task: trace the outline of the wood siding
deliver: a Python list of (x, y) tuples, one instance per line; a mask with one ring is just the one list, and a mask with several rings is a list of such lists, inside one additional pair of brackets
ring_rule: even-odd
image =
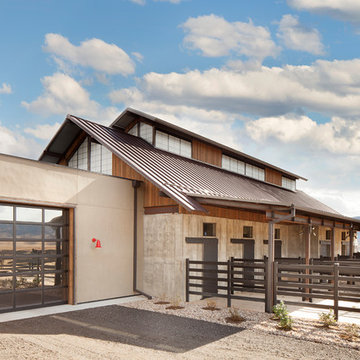
[(183, 214), (193, 214), (206, 216), (210, 216), (224, 218), (238, 220), (250, 221), (263, 222), (267, 222), (265, 213), (252, 211), (244, 210), (233, 208), (225, 207), (221, 207), (209, 205), (202, 205), (208, 212), (207, 214), (197, 211), (189, 212), (181, 206), (179, 212)]
[(193, 139), (192, 142), (192, 157), (195, 159), (214, 165), (221, 167), (222, 155), (222, 151), (218, 148), (200, 141)]
[(112, 175), (129, 179), (143, 181), (145, 180), (143, 176), (139, 174), (123, 161), (113, 154), (112, 161)]
[(70, 208), (72, 209), (69, 209), (69, 255), (68, 276), (68, 303), (72, 305), (75, 304), (74, 293), (74, 209)]
[(275, 170), (269, 168), (265, 168), (265, 181), (277, 185), (282, 186), (282, 174), (279, 172)]
[(173, 200), (171, 198), (165, 197), (160, 196), (160, 193), (157, 187), (156, 187), (151, 183), (149, 181), (145, 181), (144, 203), (144, 208), (158, 206), (177, 205), (177, 203)]

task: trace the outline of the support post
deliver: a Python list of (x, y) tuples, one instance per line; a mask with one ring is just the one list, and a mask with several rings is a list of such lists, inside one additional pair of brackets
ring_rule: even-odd
[(268, 224), (268, 259), (266, 269), (266, 302), (265, 311), (269, 313), (273, 312), (272, 311), (273, 303), (273, 290), (274, 292), (273, 285), (273, 278), (274, 256), (274, 226), (273, 222), (270, 221)]
[(350, 237), (350, 258), (353, 258), (354, 254), (354, 241), (355, 231), (351, 228), (349, 233)]
[(227, 307), (231, 307), (231, 277), (232, 279), (231, 263), (229, 259), (227, 262)]
[(186, 302), (189, 302), (189, 258), (187, 258), (186, 261)]
[(335, 227), (333, 227), (331, 231), (331, 238), (330, 251), (331, 261), (335, 261)]
[[(311, 234), (312, 226), (310, 223), (307, 227), (306, 225), (305, 238), (305, 265), (310, 265), (310, 259), (311, 239)], [(308, 275), (310, 274), (309, 268), (306, 268), (305, 270), (305, 274)], [(305, 289), (305, 293), (308, 294), (310, 291), (309, 287), (306, 287)], [(309, 285), (309, 278), (306, 278), (305, 280), (305, 284)], [(310, 298), (305, 298), (305, 300), (310, 302)]]
[(278, 262), (274, 262), (273, 277), (273, 305), (276, 305), (277, 303), (277, 296), (278, 272)]
[(338, 291), (339, 275), (339, 263), (334, 263), (334, 315), (336, 320), (338, 320), (338, 310), (339, 312), (338, 305), (338, 299), (339, 295)]

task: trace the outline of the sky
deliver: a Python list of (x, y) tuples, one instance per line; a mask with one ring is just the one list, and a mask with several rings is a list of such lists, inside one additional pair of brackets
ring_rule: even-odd
[(296, 186), (345, 215), (360, 217), (360, 0), (75, 0), (0, 0), (0, 153), (37, 159), (66, 116), (72, 114), (108, 125), (128, 106), (158, 117), (227, 145), (309, 179), (299, 182)]

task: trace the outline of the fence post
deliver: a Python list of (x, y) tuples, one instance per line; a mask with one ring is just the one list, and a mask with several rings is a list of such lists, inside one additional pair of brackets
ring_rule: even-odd
[(265, 312), (269, 312), (268, 309), (268, 283), (267, 278), (268, 274), (267, 270), (268, 266), (267, 268), (268, 257), (264, 256), (264, 273), (265, 273), (264, 277), (264, 281), (265, 297)]
[(232, 275), (231, 266), (231, 262), (229, 259), (227, 262), (227, 307), (231, 307), (231, 290), (232, 288), (231, 283)]
[(338, 291), (339, 273), (339, 263), (334, 263), (334, 315), (336, 320), (338, 320), (338, 310), (339, 312), (338, 305), (338, 299), (339, 295)]
[(186, 302), (189, 302), (189, 258), (187, 258), (186, 261)]
[[(234, 275), (233, 272), (233, 267), (234, 261), (234, 257), (232, 257), (230, 258), (231, 264), (231, 268), (232, 272), (231, 270), (232, 280)], [(231, 293), (233, 296), (234, 292), (234, 288), (233, 290), (234, 284), (234, 283), (235, 282), (231, 281)]]
[[(310, 260), (310, 265), (313, 266), (314, 264), (314, 260), (312, 257)], [(313, 275), (313, 272), (312, 267), (309, 272), (310, 275)], [(313, 284), (312, 278), (309, 279), (309, 284)], [(309, 292), (311, 295), (312, 291), (312, 287), (309, 288)], [(312, 298), (311, 298), (309, 298), (309, 302), (311, 302), (312, 304), (313, 300)]]
[(277, 287), (278, 281), (278, 262), (276, 262), (275, 261), (274, 266), (273, 277), (274, 275), (273, 284), (274, 287), (273, 292), (273, 305), (276, 305), (277, 303), (277, 291), (278, 285)]

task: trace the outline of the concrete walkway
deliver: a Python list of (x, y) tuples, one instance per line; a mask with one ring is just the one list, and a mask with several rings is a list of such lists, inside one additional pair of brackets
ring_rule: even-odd
[(142, 296), (136, 295), (135, 296), (131, 296), (108, 300), (98, 301), (83, 303), (75, 305), (70, 305), (66, 304), (26, 310), (10, 312), (6, 313), (0, 314), (0, 323), (11, 321), (38, 317), (42, 316), (51, 315), (70, 312), (80, 310), (102, 307), (112, 305), (119, 305), (141, 299), (146, 299)]

